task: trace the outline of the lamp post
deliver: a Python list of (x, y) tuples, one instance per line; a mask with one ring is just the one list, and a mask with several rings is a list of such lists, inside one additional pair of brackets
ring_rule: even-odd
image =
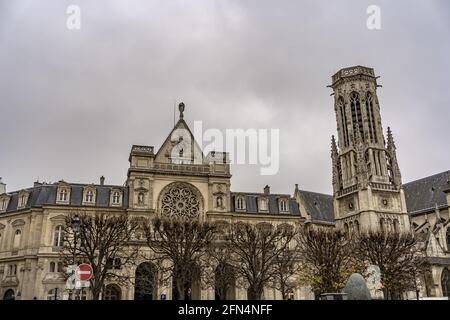
[[(77, 239), (79, 235), (80, 232), (81, 222), (79, 217), (77, 213), (76, 215), (72, 217), (71, 222), (71, 227), (73, 231), (74, 235), (74, 244), (72, 261), (72, 265), (73, 267), (76, 263), (76, 255)], [(71, 289), (70, 292), (69, 296), (69, 300), (72, 300), (73, 289)]]

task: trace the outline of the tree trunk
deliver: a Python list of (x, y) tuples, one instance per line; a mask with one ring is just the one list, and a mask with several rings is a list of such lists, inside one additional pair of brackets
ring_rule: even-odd
[(247, 291), (248, 296), (248, 300), (261, 300), (263, 291), (263, 287), (261, 285), (257, 284), (254, 284), (250, 285)]

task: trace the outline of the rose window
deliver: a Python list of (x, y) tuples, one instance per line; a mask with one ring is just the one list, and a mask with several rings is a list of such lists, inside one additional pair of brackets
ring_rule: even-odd
[(196, 217), (199, 215), (201, 206), (199, 198), (196, 191), (191, 187), (186, 184), (178, 183), (168, 187), (168, 188), (163, 194), (161, 198), (161, 211), (162, 215), (166, 216), (175, 217)]

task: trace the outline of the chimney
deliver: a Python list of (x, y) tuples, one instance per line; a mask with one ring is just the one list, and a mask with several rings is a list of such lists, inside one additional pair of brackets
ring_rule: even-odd
[(42, 183), (37, 180), (37, 182), (36, 180), (33, 184), (33, 187), (38, 187), (42, 186)]
[(6, 193), (6, 185), (7, 184), (3, 183), (1, 176), (0, 179), (0, 195)]
[(105, 181), (105, 177), (102, 175), (100, 178), (100, 185), (102, 185), (103, 186)]
[(270, 193), (270, 186), (266, 185), (264, 188), (264, 193), (265, 195), (269, 195)]

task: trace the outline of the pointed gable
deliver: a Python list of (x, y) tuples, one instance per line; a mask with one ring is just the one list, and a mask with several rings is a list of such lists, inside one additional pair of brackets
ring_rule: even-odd
[(158, 151), (155, 157), (155, 162), (164, 163), (180, 163), (203, 164), (203, 154), (201, 148), (195, 140), (194, 136), (186, 122), (181, 117), (171, 131)]

